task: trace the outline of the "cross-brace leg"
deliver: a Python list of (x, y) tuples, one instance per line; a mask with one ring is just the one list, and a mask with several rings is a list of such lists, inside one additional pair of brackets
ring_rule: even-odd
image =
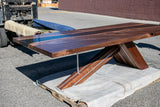
[[(111, 59), (114, 57), (118, 62), (127, 64), (133, 67), (140, 68), (138, 69), (143, 69), (148, 68), (148, 66), (141, 55), (136, 47), (133, 42), (129, 42), (129, 43), (122, 44), (118, 46), (107, 47), (102, 50), (102, 51), (93, 58), (90, 60), (88, 64), (84, 66), (79, 69), (79, 67), (77, 67), (77, 71), (75, 72), (71, 75), (65, 80), (60, 84), (57, 87), (60, 89), (64, 89), (70, 87), (74, 85), (77, 85), (85, 81), (86, 80), (101, 67)], [(77, 60), (77, 64), (78, 66), (78, 62)]]
[(112, 59), (113, 55), (118, 52), (119, 49), (118, 46), (114, 46), (112, 47), (107, 47), (105, 48), (98, 54), (93, 58), (90, 60), (88, 64), (84, 66), (79, 69), (79, 72), (75, 71), (77, 72), (75, 72), (60, 84), (57, 87), (61, 89), (64, 89), (72, 86), (75, 85), (79, 84), (83, 82), (87, 79), (94, 73), (102, 66), (106, 63), (111, 59)]
[(129, 65), (131, 66), (142, 70), (148, 68), (148, 65), (147, 64), (140, 53), (136, 47), (133, 42), (129, 42), (124, 44), (119, 45), (120, 47), (120, 51), (115, 55), (114, 56), (114, 57), (116, 60), (118, 62)]

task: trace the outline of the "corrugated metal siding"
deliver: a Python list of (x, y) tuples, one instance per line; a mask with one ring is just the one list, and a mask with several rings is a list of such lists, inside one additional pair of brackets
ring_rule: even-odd
[(59, 9), (67, 10), (71, 11), (84, 12), (97, 14), (108, 15), (122, 17), (138, 19), (142, 19), (156, 21), (160, 21), (160, 0), (59, 0)]

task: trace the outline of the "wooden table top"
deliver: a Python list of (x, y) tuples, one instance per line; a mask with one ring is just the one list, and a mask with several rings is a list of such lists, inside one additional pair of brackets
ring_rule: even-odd
[(25, 37), (18, 37), (14, 38), (14, 42), (15, 42), (29, 48), (33, 50), (44, 54), (51, 57), (57, 57), (64, 56), (81, 52), (95, 49), (110, 46), (116, 45), (132, 41), (150, 37), (160, 35), (160, 26), (156, 25), (137, 23), (123, 23), (125, 24), (120, 24), (107, 26), (103, 26), (99, 27), (91, 28), (76, 30), (62, 32), (58, 32), (45, 34), (31, 36)]

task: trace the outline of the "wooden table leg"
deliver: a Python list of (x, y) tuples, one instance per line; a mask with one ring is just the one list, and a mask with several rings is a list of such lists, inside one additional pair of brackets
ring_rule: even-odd
[(127, 43), (119, 45), (120, 46), (120, 50), (116, 55), (115, 53), (114, 57), (116, 60), (117, 61), (121, 63), (123, 63), (129, 65), (133, 67), (135, 67), (142, 70), (148, 68), (148, 65), (147, 64), (140, 53), (136, 47), (133, 42), (128, 42), (130, 43)]
[(64, 89), (70, 87), (74, 85), (77, 85), (85, 81), (86, 80), (101, 67), (106, 63), (113, 57), (119, 62), (122, 63), (138, 68), (142, 70), (148, 68), (148, 66), (144, 60), (142, 56), (136, 47), (133, 42), (129, 42), (129, 43), (122, 44), (118, 46), (107, 47), (104, 49), (98, 54), (93, 58), (91, 60), (88, 64), (80, 68), (79, 72), (76, 71), (70, 76), (66, 79), (60, 84), (57, 87), (60, 89)]
[(111, 59), (112, 59), (113, 55), (119, 51), (119, 47), (117, 46), (113, 46), (111, 47), (107, 47), (105, 48), (90, 61), (89, 64), (86, 65), (80, 68), (79, 73), (77, 71), (75, 72), (60, 84), (57, 87), (60, 89), (64, 89), (70, 87), (74, 85), (77, 85), (85, 81), (86, 80), (101, 67)]

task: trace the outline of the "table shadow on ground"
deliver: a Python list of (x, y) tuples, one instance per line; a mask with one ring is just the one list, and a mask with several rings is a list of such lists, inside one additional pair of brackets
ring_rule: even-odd
[(13, 47), (23, 52), (24, 53), (28, 54), (29, 56), (33, 56), (35, 54), (40, 54), (36, 52), (31, 50), (32, 49), (29, 49), (20, 45), (15, 46)]
[(140, 48), (148, 48), (153, 49), (159, 51), (160, 51), (160, 48), (154, 45), (145, 43), (136, 43), (136, 47), (137, 46)]
[[(17, 67), (16, 69), (29, 78), (34, 81), (35, 81), (46, 76), (60, 72), (76, 68), (77, 66), (76, 55), (72, 55), (74, 56), (71, 56), (55, 59), (43, 62), (33, 64), (20, 67)], [(96, 51), (85, 53), (79, 55), (79, 62), (80, 66), (86, 65), (91, 58), (93, 58), (96, 54), (100, 52), (100, 50)], [(72, 74), (74, 71), (73, 72), (67, 73), (64, 75), (60, 75), (57, 77), (55, 78), (57, 78), (68, 75)], [(116, 63), (114, 62), (116, 61), (112, 60), (107, 63), (111, 63), (110, 64), (112, 63)]]

